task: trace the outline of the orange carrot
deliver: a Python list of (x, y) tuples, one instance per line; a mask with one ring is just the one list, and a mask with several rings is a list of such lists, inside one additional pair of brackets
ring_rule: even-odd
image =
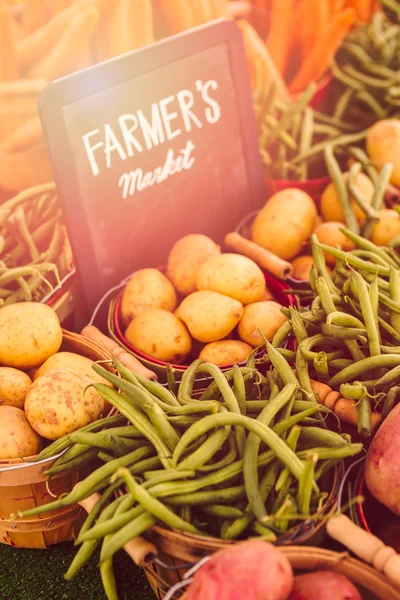
[(27, 35), (31, 33), (37, 29), (43, 26), (47, 21), (48, 17), (48, 13), (47, 4), (46, 0), (26, 0), (22, 20), (22, 26), (24, 34)]
[(93, 8), (88, 8), (74, 16), (55, 47), (40, 61), (33, 66), (28, 73), (29, 77), (44, 78), (50, 80), (60, 77), (69, 73), (73, 67), (77, 56), (82, 48), (85, 48), (88, 41), (96, 31), (99, 21), (99, 13), (97, 9)]
[(14, 153), (25, 149), (43, 140), (43, 136), (42, 129), (40, 120), (38, 116), (36, 116), (26, 121), (21, 127), (20, 127), (10, 135), (6, 139), (0, 146), (1, 151)]
[(321, 0), (302, 0), (296, 7), (295, 17), (294, 21), (296, 25), (293, 32), (296, 37), (299, 41), (300, 50), (302, 57), (306, 57), (312, 49), (315, 44), (320, 37), (325, 35), (325, 31), (329, 21), (329, 15), (328, 2)]
[(96, 0), (81, 0), (72, 5), (67, 9), (57, 15), (50, 21), (40, 28), (19, 42), (16, 47), (17, 57), (19, 64), (23, 67), (29, 67), (51, 51), (57, 43), (65, 30), (69, 25), (73, 16), (79, 13), (90, 6), (96, 6)]
[(5, 81), (17, 79), (19, 75), (19, 70), (15, 48), (15, 40), (12, 25), (12, 17), (10, 13), (8, 5), (6, 4), (0, 6), (0, 81)]
[(191, 0), (191, 4), (192, 4), (195, 22), (196, 25), (200, 25), (210, 21), (213, 17), (211, 4), (210, 0)]
[(293, 0), (271, 0), (271, 6), (270, 25), (266, 43), (268, 50), (281, 74), (284, 74), (288, 61), (290, 55), (292, 38), (293, 33), (291, 29), (294, 6)]
[(309, 55), (304, 61), (300, 69), (290, 84), (289, 88), (291, 92), (298, 92), (304, 90), (311, 81), (319, 81), (329, 67), (338, 49), (347, 33), (354, 23), (356, 19), (356, 13), (354, 9), (349, 8), (336, 15), (327, 28), (325, 36), (320, 38)]
[(111, 12), (108, 27), (108, 38), (110, 58), (150, 44), (154, 41), (152, 10), (151, 0), (124, 0), (117, 0)]
[(371, 19), (373, 10), (373, 4), (372, 0), (347, 0), (346, 5), (351, 8), (355, 9), (357, 13), (357, 19), (363, 23), (369, 23)]
[(333, 17), (338, 13), (344, 10), (346, 4), (346, 0), (328, 0), (328, 4), (329, 12), (330, 16)]
[(250, 17), (252, 11), (252, 7), (251, 3), (245, 0), (237, 0), (233, 1), (228, 1), (226, 5), (226, 12), (225, 16), (229, 17), (233, 19)]
[(191, 28), (194, 26), (195, 22), (194, 12), (191, 3), (187, 0), (159, 0), (158, 4), (169, 29), (173, 34), (181, 32)]

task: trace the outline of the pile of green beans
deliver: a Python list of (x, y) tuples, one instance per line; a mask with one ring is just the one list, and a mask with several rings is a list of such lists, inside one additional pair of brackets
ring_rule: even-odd
[(255, 111), (259, 130), (259, 146), (262, 159), (265, 169), (265, 174), (268, 178), (280, 180), (298, 180), (303, 181), (327, 175), (323, 158), (323, 151), (327, 144), (331, 143), (341, 149), (351, 145), (356, 145), (366, 137), (368, 131), (361, 131), (357, 124), (344, 122), (340, 117), (328, 115), (317, 111), (310, 107), (310, 102), (316, 90), (316, 85), (312, 83), (297, 102), (286, 103), (275, 98), (274, 87), (270, 88), (268, 96), (261, 101), (256, 89), (254, 100)]
[[(119, 415), (88, 426), (55, 442), (41, 453), (39, 460), (64, 451), (48, 474), (66, 465), (70, 468), (96, 456), (93, 471), (68, 494), (46, 505), (25, 511), (17, 516), (28, 517), (78, 502), (99, 491), (100, 498), (84, 524), (76, 542), (79, 549), (65, 576), (72, 578), (87, 561), (97, 546), (101, 544), (100, 565), (104, 585), (109, 599), (118, 598), (112, 571), (112, 556), (129, 540), (140, 535), (156, 523), (185, 532), (231, 540), (258, 537), (272, 541), (285, 534), (295, 532), (294, 527), (303, 519), (320, 519), (331, 484), (329, 470), (345, 458), (359, 454), (363, 444), (352, 444), (349, 437), (326, 429), (324, 419), (330, 411), (310, 398), (302, 383), (298, 365), (297, 376), (280, 352), (267, 342), (267, 352), (271, 367), (264, 374), (257, 368), (254, 355), (243, 368), (236, 365), (226, 374), (214, 365), (197, 360), (188, 367), (179, 384), (172, 380), (166, 387), (135, 374), (114, 359), (115, 375), (97, 364), (93, 369), (118, 388), (119, 392), (104, 384), (93, 384), (99, 394), (119, 410)], [(198, 373), (207, 373), (213, 380), (200, 396), (192, 391)]]
[[(382, 11), (378, 11), (374, 15), (370, 23), (352, 30), (342, 45), (332, 66), (332, 73), (341, 92), (333, 116), (349, 123), (357, 122), (362, 129), (369, 126), (379, 119), (394, 118), (400, 116), (400, 22), (391, 21)], [(399, 9), (400, 5), (393, 0), (391, 4)]]
[(55, 184), (51, 183), (37, 186), (24, 191), (2, 204), (0, 208), (0, 306), (23, 301), (40, 301), (60, 283), (60, 279), (70, 272), (72, 267), (72, 260), (55, 189)]
[[(302, 300), (303, 307), (298, 311), (291, 308), (283, 310), (289, 319), (277, 333), (273, 341), (275, 347), (283, 345), (291, 335), (295, 337), (297, 345), (292, 357), (298, 369), (298, 377), (303, 388), (313, 397), (309, 378), (324, 382), (347, 398), (358, 401), (359, 410), (358, 432), (368, 437), (371, 433), (371, 409), (382, 411), (384, 418), (391, 409), (398, 395), (400, 380), (400, 258), (394, 248), (377, 246), (370, 241), (346, 228), (341, 231), (356, 244), (356, 249), (348, 252), (319, 243), (315, 235), (311, 236), (314, 264), (310, 273), (311, 292), (305, 291)], [(332, 276), (328, 276), (324, 252), (336, 258), (336, 264)]]

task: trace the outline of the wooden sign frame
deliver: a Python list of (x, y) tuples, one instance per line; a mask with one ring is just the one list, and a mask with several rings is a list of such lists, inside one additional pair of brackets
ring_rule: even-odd
[(63, 111), (64, 107), (103, 90), (139, 76), (159, 67), (167, 68), (170, 63), (206, 50), (222, 43), (228, 45), (232, 80), (236, 101), (249, 195), (252, 200), (251, 210), (262, 206), (265, 199), (265, 188), (257, 141), (258, 137), (252, 102), (247, 63), (240, 29), (233, 21), (222, 19), (158, 42), (150, 46), (121, 56), (52, 82), (43, 92), (39, 101), (39, 112), (51, 158), (55, 180), (59, 194), (67, 227), (87, 306), (91, 311), (106, 290), (116, 284), (133, 270), (126, 265), (124, 274), (120, 271), (114, 280), (104, 280), (101, 267), (96, 257), (93, 241), (88, 234), (90, 230), (90, 216), (85, 209), (85, 199), (81, 191), (75, 161), (74, 150), (71, 146)]

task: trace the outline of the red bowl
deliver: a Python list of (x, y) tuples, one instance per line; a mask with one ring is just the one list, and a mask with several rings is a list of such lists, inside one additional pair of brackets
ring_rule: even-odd
[(331, 181), (330, 177), (324, 177), (316, 179), (303, 181), (295, 180), (282, 180), (264, 179), (268, 197), (280, 191), (290, 188), (294, 188), (299, 189), (305, 192), (318, 204), (322, 194)]
[[(115, 332), (122, 343), (138, 357), (162, 367), (166, 367), (167, 363), (154, 358), (142, 352), (135, 348), (129, 343), (124, 334), (121, 319), (121, 306), (123, 291), (123, 289), (117, 297), (114, 309), (114, 318)], [(287, 284), (276, 279), (267, 273), (264, 273), (267, 286), (277, 301), (284, 306), (288, 307), (297, 305), (296, 298), (292, 295), (284, 293), (290, 288)], [(186, 370), (188, 365), (173, 365), (172, 366), (175, 370), (182, 371)], [(222, 370), (226, 370), (232, 367), (232, 365), (225, 365), (220, 367)]]

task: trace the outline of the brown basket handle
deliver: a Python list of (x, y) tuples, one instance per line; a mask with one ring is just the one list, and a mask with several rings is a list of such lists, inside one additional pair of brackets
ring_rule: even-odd
[(107, 348), (115, 358), (117, 358), (125, 367), (147, 379), (157, 380), (157, 374), (147, 368), (131, 354), (126, 351), (113, 340), (105, 335), (96, 327), (91, 325), (82, 328), (81, 335)]
[(400, 555), (392, 548), (386, 545), (378, 538), (355, 524), (345, 515), (339, 514), (328, 520), (327, 525), (327, 531), (330, 537), (341, 543), (363, 560), (373, 565), (376, 569), (382, 573), (395, 585), (400, 589)]
[[(143, 537), (138, 536), (124, 545), (124, 549), (138, 567), (142, 567), (147, 566), (152, 563), (157, 554), (157, 550), (155, 546)], [(97, 492), (85, 499), (80, 501), (79, 505), (89, 514), (97, 502), (100, 496)]]

